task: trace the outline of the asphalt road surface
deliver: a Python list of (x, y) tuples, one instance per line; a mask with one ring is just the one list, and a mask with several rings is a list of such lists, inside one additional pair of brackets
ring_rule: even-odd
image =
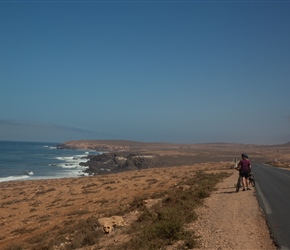
[(262, 208), (263, 208), (272, 234), (275, 241), (278, 245), (279, 249), (284, 250), (290, 250), (290, 171), (284, 169), (276, 168), (272, 166), (264, 164), (257, 164), (253, 163), (252, 167), (256, 182), (256, 190), (258, 195), (258, 199)]

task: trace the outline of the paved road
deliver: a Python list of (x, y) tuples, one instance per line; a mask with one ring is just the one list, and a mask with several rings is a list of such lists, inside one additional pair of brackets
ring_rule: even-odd
[(258, 198), (261, 206), (264, 209), (271, 232), (276, 242), (281, 249), (286, 250), (290, 250), (290, 171), (273, 167), (268, 165), (262, 164), (253, 164), (253, 172), (255, 176), (256, 182), (256, 190), (258, 194)]

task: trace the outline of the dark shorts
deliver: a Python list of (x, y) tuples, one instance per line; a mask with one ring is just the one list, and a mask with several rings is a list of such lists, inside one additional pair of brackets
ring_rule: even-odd
[(249, 178), (250, 172), (251, 171), (240, 171), (240, 176), (247, 178)]

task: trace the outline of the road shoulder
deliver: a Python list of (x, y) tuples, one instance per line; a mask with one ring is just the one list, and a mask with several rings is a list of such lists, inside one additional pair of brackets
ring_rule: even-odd
[(190, 228), (196, 232), (197, 236), (200, 236), (200, 249), (262, 249), (276, 249), (270, 234), (265, 218), (257, 200), (254, 188), (251, 189), (253, 190), (236, 193), (234, 186), (238, 177), (238, 173), (234, 170), (231, 170), (232, 175), (217, 185), (217, 190), (212, 193), (210, 197), (205, 200), (205, 205), (197, 209), (198, 216), (198, 220), (191, 224)]

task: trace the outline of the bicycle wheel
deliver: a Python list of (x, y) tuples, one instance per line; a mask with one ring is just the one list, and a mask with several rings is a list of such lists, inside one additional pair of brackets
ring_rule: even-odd
[(251, 176), (249, 178), (250, 185), (253, 187), (255, 187), (255, 179), (253, 174), (251, 174)]
[(238, 179), (236, 186), (236, 192), (240, 192), (239, 191), (241, 187), (241, 176), (239, 176)]

